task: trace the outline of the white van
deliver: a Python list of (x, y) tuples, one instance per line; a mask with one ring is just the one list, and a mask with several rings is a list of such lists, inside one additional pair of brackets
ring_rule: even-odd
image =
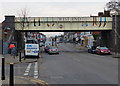
[(34, 40), (27, 40), (26, 44), (25, 42), (25, 47), (24, 56), (27, 57), (32, 57), (30, 56), (35, 57), (39, 58), (39, 44)]

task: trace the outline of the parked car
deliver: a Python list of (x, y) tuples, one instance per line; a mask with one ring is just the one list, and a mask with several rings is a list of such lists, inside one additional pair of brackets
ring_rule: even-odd
[(92, 54), (96, 53), (96, 46), (91, 46), (91, 48), (88, 48), (88, 53), (92, 53)]
[(50, 54), (56, 54), (54, 53), (59, 54), (59, 51), (57, 46), (50, 46), (48, 52)]
[(96, 53), (99, 54), (111, 54), (111, 51), (106, 47), (97, 47), (96, 49)]

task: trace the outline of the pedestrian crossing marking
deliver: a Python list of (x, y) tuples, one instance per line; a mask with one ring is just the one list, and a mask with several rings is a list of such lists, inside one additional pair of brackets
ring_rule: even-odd
[(26, 70), (24, 74), (26, 76), (27, 76), (30, 70), (32, 63), (28, 63), (30, 64), (28, 65)]
[[(38, 78), (38, 62), (35, 62), (34, 69), (34, 78)], [(30, 71), (30, 69), (32, 65), (32, 63), (29, 63), (25, 71), (24, 76), (28, 76)]]
[(34, 78), (38, 78), (38, 62), (35, 62), (34, 71)]

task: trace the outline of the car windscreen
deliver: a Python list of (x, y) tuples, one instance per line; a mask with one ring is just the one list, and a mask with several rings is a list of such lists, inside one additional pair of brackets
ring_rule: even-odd
[(109, 49), (105, 47), (104, 47), (100, 47), (100, 49)]
[(50, 47), (50, 49), (59, 49), (56, 47), (52, 47), (54, 46)]

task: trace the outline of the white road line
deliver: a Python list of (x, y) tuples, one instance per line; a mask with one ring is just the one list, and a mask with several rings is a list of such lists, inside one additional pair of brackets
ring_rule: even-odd
[(33, 63), (29, 63), (29, 64), (24, 74), (26, 76), (27, 76), (30, 70), (30, 68), (32, 64)]
[(38, 62), (35, 62), (34, 71), (34, 78), (38, 78)]

